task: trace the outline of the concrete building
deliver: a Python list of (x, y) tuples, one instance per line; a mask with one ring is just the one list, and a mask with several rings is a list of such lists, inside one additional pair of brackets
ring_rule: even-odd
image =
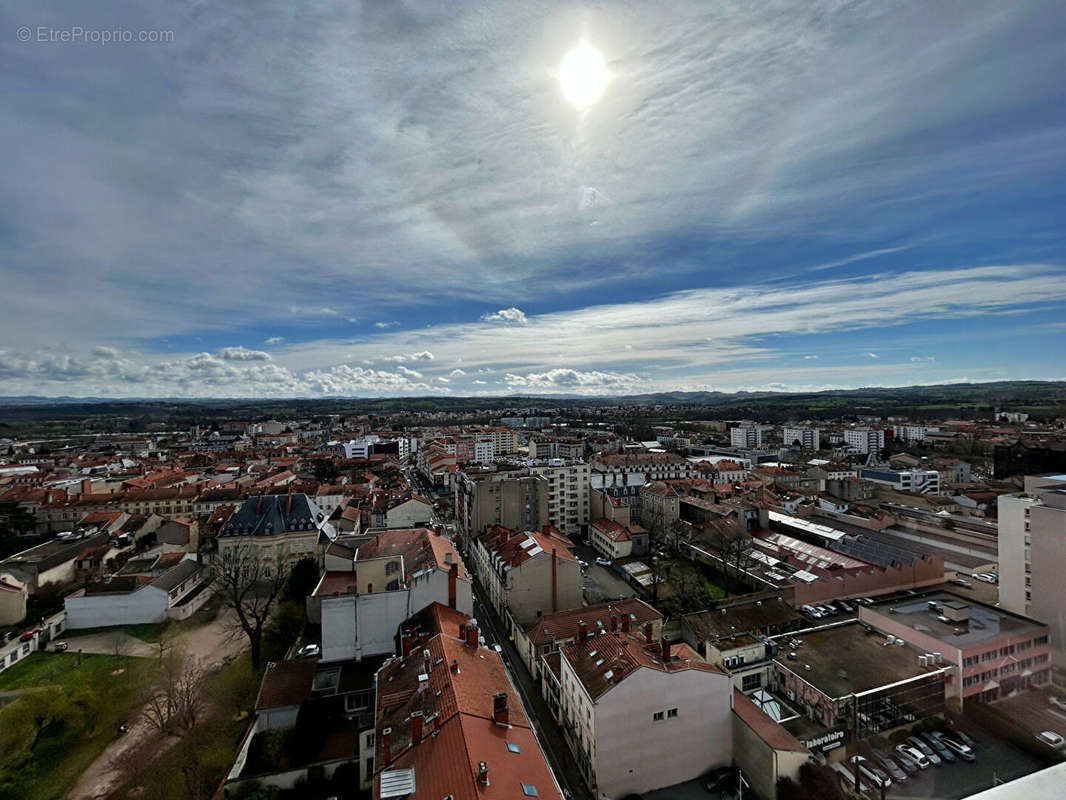
[(351, 570), (332, 570), (324, 572), (309, 604), (309, 614), (316, 606), (321, 620), (323, 661), (341, 661), (385, 654), (394, 651), (396, 630), (413, 611), (435, 602), (466, 614), (472, 613), (472, 584), (455, 548), (447, 538), (435, 532), (421, 528), (410, 530), (387, 530), (359, 547)]
[(146, 584), (137, 576), (117, 577), (101, 582), (94, 583), (66, 597), (64, 603), (67, 616), (67, 628), (74, 629), (91, 627), (159, 623), (170, 617), (184, 618), (196, 609), (176, 610), (197, 592), (201, 602), (207, 600), (207, 592), (200, 589), (208, 577), (208, 571), (191, 557), (187, 557), (159, 577)]
[(528, 471), (531, 475), (543, 477), (548, 482), (548, 523), (556, 528), (567, 536), (576, 536), (580, 534), (583, 526), (587, 524), (589, 516), (589, 492), (590, 464), (579, 461), (570, 462), (560, 459), (555, 459), (542, 463), (537, 463), (530, 466)]
[(1066, 584), (1062, 581), (1066, 570), (1066, 475), (1026, 476), (1024, 496), (1002, 495), (998, 498), (998, 537), (1000, 600), (1003, 608), (1049, 623), (1053, 658), (1056, 666), (1066, 666)]
[(762, 429), (758, 426), (739, 426), (730, 429), (730, 443), (732, 447), (743, 449), (753, 449), (761, 447), (762, 443)]
[(0, 626), (14, 625), (22, 621), (26, 615), (26, 607), (28, 595), (28, 591), (25, 584), (17, 580), (13, 575), (0, 575)]
[(491, 528), (474, 540), (471, 552), (481, 582), (491, 603), (503, 620), (511, 619), (519, 627), (543, 615), (582, 606), (580, 564), (570, 549), (571, 541), (549, 526), (541, 531), (515, 531), (499, 527)]
[(866, 427), (847, 429), (843, 432), (844, 444), (861, 454), (879, 453), (885, 448), (885, 438), (883, 430)]
[(650, 623), (641, 631), (606, 633), (590, 637), (587, 630), (579, 630), (578, 639), (545, 658), (544, 678), (560, 696), (559, 717), (566, 738), (588, 787), (598, 797), (621, 798), (628, 794), (648, 792), (692, 779), (732, 761), (732, 684), (727, 673), (702, 661), (687, 644), (654, 640)]
[(218, 557), (225, 561), (248, 549), (254, 551), (261, 567), (269, 574), (280, 566), (288, 566), (302, 559), (312, 558), (321, 566), (324, 552), (336, 535), (326, 516), (306, 494), (263, 495), (248, 498), (237, 512), (232, 515), (218, 534)]
[(940, 495), (940, 473), (936, 470), (911, 469), (907, 470), (894, 470), (886, 468), (864, 468), (859, 471), (860, 479), (898, 491), (935, 495)]
[(496, 525), (512, 529), (539, 530), (549, 523), (549, 480), (544, 476), (524, 475), (516, 471), (506, 472), (482, 472), (462, 470), (456, 473), (454, 504), (459, 533), (465, 543), (488, 528)]
[(786, 447), (792, 447), (797, 446), (807, 450), (816, 450), (820, 449), (820, 433), (818, 429), (806, 427), (785, 427), (783, 430), (783, 442)]

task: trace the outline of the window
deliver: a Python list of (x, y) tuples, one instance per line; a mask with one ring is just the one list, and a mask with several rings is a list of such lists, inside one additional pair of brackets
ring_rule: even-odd
[(385, 571), (386, 575), (390, 575), (396, 572), (399, 568), (399, 564), (395, 561), (391, 561), (386, 564)]
[(528, 797), (538, 797), (539, 795), (537, 790), (535, 786), (531, 784), (521, 783), (521, 787), (524, 795)]
[(742, 683), (742, 691), (746, 692), (753, 691), (761, 687), (761, 675), (757, 673), (747, 675), (743, 676)]
[(345, 711), (350, 712), (369, 709), (369, 696), (365, 693), (350, 694), (345, 696)]
[(511, 742), (507, 742), (506, 745), (509, 752), (516, 753), (520, 753), (521, 751), (519, 745), (515, 743)]
[(668, 710), (667, 715), (668, 718), (676, 718), (678, 715), (678, 711), (677, 707), (672, 709)]
[(655, 712), (653, 715), (653, 721), (662, 721), (664, 718), (664, 712)]

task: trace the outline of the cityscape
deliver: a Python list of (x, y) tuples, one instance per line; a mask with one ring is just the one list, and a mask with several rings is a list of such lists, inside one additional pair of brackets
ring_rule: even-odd
[(1066, 795), (1066, 199), (1066, 8), (1052, 3), (672, 0), (663, 3), (361, 0), (343, 4), (44, 2), (0, 8), (5, 168), (0, 174), (0, 800), (1062, 800)]

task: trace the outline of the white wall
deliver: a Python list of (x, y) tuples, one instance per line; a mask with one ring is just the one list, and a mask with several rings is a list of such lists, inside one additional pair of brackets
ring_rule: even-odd
[(332, 661), (356, 658), (356, 634), (357, 630), (356, 619), (357, 595), (343, 595), (338, 597), (321, 597), (321, 609), (322, 661)]
[(1024, 498), (1007, 495), (1001, 495), (998, 499), (998, 536), (999, 600), (1003, 608), (1018, 614), (1027, 614), (1025, 571), (1026, 556), (1025, 551), (1025, 509), (1030, 507), (1036, 502), (1031, 498)]
[[(409, 592), (401, 590), (392, 592), (378, 592), (357, 596), (356, 613), (356, 655), (360, 658), (396, 652), (395, 638), (399, 625), (413, 613), (420, 609), (409, 607)], [(323, 611), (325, 621), (325, 603)]]
[(165, 619), (168, 606), (167, 593), (152, 586), (146, 586), (136, 591), (128, 593), (82, 595), (68, 597), (64, 600), (67, 614), (67, 627), (71, 629), (105, 626), (139, 624), (160, 622)]

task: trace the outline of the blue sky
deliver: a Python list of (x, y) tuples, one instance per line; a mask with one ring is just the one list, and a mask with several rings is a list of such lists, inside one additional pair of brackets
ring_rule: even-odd
[[(1051, 2), (798, 3), (770, 11), (751, 3), (358, 3), (305, 7), (279, 3), (46, 3), (7, 4), (1, 12), (0, 129), (0, 394), (171, 396), (631, 393), (665, 390), (808, 389), (1008, 379), (1065, 379), (1066, 318), (1066, 8)], [(563, 97), (559, 64), (581, 42), (602, 53), (609, 81), (599, 101), (577, 110)], [(50, 41), (73, 28), (130, 33), (132, 42)], [(140, 31), (164, 31), (164, 42), (139, 43)]]

